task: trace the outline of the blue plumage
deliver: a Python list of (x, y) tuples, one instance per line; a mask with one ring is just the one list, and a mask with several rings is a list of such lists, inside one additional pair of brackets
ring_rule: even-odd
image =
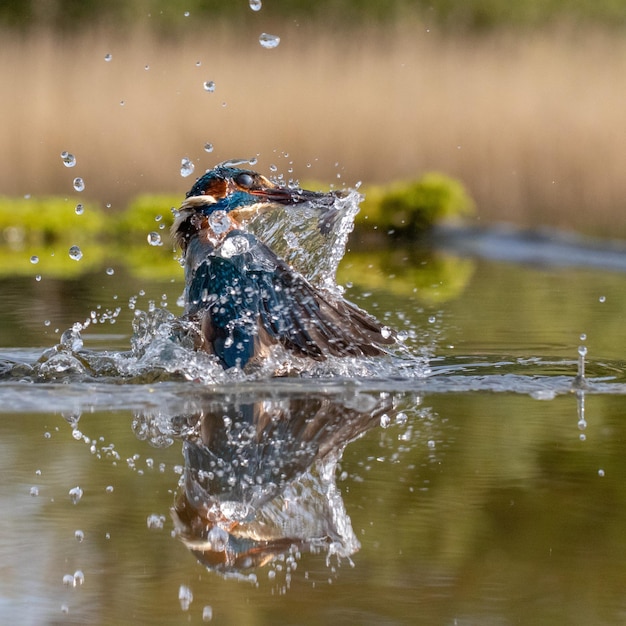
[(252, 214), (256, 216), (276, 205), (291, 205), (323, 198), (322, 207), (332, 205), (327, 195), (278, 187), (255, 172), (229, 167), (218, 167), (201, 177), (187, 195), (173, 229), (174, 235), (184, 254), (186, 279), (185, 299), (187, 316), (198, 322), (202, 339), (201, 348), (216, 355), (225, 368), (243, 367), (267, 354), (271, 345), (280, 344), (296, 354), (319, 360), (331, 356), (369, 356), (383, 353), (382, 345), (392, 342), (393, 338), (381, 335), (381, 325), (361, 309), (329, 292), (315, 288), (254, 235), (245, 231), (245, 216)]

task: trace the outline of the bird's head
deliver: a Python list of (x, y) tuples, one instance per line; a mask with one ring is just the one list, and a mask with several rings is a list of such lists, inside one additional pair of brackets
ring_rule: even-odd
[(192, 235), (201, 231), (212, 232), (218, 235), (223, 234), (234, 228), (241, 228), (245, 222), (260, 213), (276, 205), (294, 205), (325, 198), (326, 194), (278, 185), (255, 171), (239, 168), (226, 164), (222, 164), (207, 172), (198, 179), (186, 196), (172, 229), (173, 235), (178, 245), (184, 250)]

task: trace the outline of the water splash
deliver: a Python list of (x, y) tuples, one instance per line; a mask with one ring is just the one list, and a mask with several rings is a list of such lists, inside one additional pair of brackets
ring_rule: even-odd
[(61, 156), (63, 163), (66, 167), (70, 168), (75, 166), (77, 162), (76, 157), (72, 154), (66, 151), (62, 151), (60, 156)]
[(74, 245), (70, 247), (69, 251), (69, 255), (72, 260), (79, 261), (83, 258), (83, 253), (79, 246), (75, 245)]
[(154, 231), (151, 231), (147, 236), (147, 240), (150, 246), (161, 246), (162, 244), (162, 239), (160, 234)]
[(73, 186), (76, 191), (80, 192), (84, 191), (85, 187), (85, 184), (83, 179), (79, 177), (78, 177), (73, 180)]
[(182, 177), (187, 177), (191, 175), (195, 170), (195, 166), (191, 160), (186, 157), (182, 157), (181, 162), (180, 173)]
[(273, 49), (277, 47), (280, 43), (280, 36), (274, 35), (267, 33), (262, 33), (259, 38), (259, 42), (262, 47), (266, 49)]

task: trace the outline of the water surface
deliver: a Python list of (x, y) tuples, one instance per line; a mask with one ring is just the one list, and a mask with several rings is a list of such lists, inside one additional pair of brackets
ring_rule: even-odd
[[(329, 366), (310, 376), (269, 381), (261, 376), (208, 378), (202, 362), (180, 364), (181, 353), (167, 353), (149, 322), (180, 313), (176, 301), (183, 288), (175, 267), (171, 277), (148, 279), (110, 260), (71, 279), (29, 275), (2, 279), (0, 310), (2, 508), (0, 621), (28, 624), (87, 623), (415, 624), (620, 623), (626, 614), (625, 408), (626, 381), (623, 273), (619, 267), (587, 262), (589, 249), (575, 241), (566, 263), (533, 253), (521, 238), (514, 241), (525, 254), (512, 259), (497, 246), (461, 250), (453, 241), (427, 250), (403, 246), (373, 251), (353, 250), (343, 261), (340, 276), (349, 297), (406, 335), (406, 353), (378, 361)], [(82, 345), (69, 339), (50, 356), (65, 330), (89, 318), (93, 320), (81, 333)], [(149, 346), (140, 354), (132, 352), (134, 320)], [(206, 520), (220, 515), (229, 519), (229, 537)]]

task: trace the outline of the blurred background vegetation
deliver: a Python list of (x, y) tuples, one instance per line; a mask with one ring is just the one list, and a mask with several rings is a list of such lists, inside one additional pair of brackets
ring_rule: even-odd
[[(390, 24), (408, 16), (415, 17), (446, 29), (475, 32), (498, 27), (531, 27), (544, 26), (550, 22), (566, 20), (588, 26), (594, 23), (617, 28), (626, 24), (626, 4), (620, 0), (522, 0), (516, 3), (505, 0), (409, 0), (327, 0), (263, 0), (262, 11), (266, 17), (273, 20), (316, 20), (326, 28), (335, 25), (359, 27), (368, 22)], [(195, 21), (230, 20), (238, 22), (254, 19), (246, 0), (187, 0), (183, 2), (172, 2), (168, 0), (111, 0), (104, 2), (97, 0), (5, 0), (0, 5), (0, 19), (4, 25), (25, 30), (42, 26), (71, 31), (101, 22), (118, 27), (130, 26), (149, 15), (152, 24), (169, 32), (185, 28), (185, 13), (192, 15)]]
[[(626, 169), (626, 37), (626, 3), (621, 0), (437, 0), (318, 0), (265, 0), (261, 3), (247, 0), (134, 0), (5, 0), (0, 3), (1, 54), (0, 193), (4, 208), (13, 213), (10, 198), (54, 196), (67, 203), (95, 203), (106, 213), (120, 213), (145, 195), (182, 198), (197, 174), (225, 159), (256, 157), (259, 171), (341, 187), (362, 182), (366, 197), (361, 227), (385, 217), (379, 228), (396, 231), (408, 222), (410, 235), (440, 216), (472, 214), (483, 223), (504, 220), (525, 227), (550, 226), (602, 236), (625, 237)], [(394, 219), (388, 211), (402, 213), (413, 200), (427, 198), (426, 218)], [(280, 46), (270, 51), (258, 44), (262, 31), (280, 36)], [(78, 157), (74, 169), (65, 169), (58, 154), (67, 150)], [(179, 172), (183, 157), (195, 164), (195, 175), (182, 179)], [(426, 194), (418, 186), (438, 175), (439, 192)], [(85, 190), (77, 193), (71, 185), (75, 175), (85, 179)], [(202, 86), (214, 80), (214, 93)]]

